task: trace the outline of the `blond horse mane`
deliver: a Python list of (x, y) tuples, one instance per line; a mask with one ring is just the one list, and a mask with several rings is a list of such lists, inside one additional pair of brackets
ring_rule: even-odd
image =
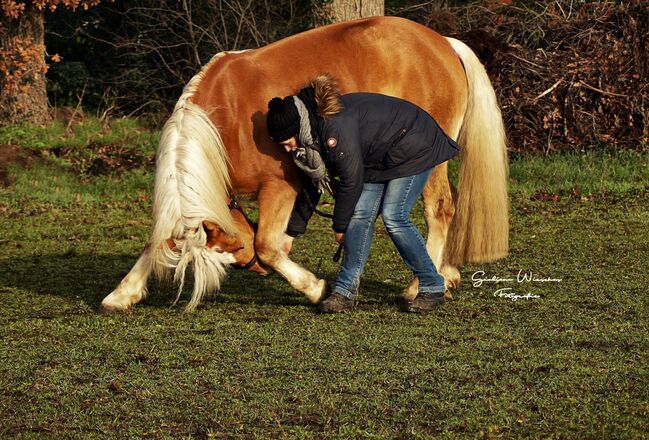
[[(174, 279), (179, 285), (176, 302), (183, 289), (186, 269), (191, 263), (194, 275), (194, 289), (186, 310), (194, 310), (207, 292), (218, 289), (228, 265), (234, 262), (232, 254), (221, 252), (216, 248), (207, 248), (207, 235), (202, 222), (207, 221), (217, 225), (227, 234), (236, 234), (235, 225), (227, 204), (231, 188), (228, 170), (228, 159), (225, 147), (218, 131), (204, 110), (190, 101), (208, 68), (224, 54), (218, 54), (196, 75), (189, 81), (175, 107), (172, 115), (163, 128), (156, 158), (155, 194), (153, 210), (153, 230), (151, 240), (152, 268), (158, 277), (163, 277), (172, 270)], [(176, 245), (172, 249), (168, 242), (170, 237)]]

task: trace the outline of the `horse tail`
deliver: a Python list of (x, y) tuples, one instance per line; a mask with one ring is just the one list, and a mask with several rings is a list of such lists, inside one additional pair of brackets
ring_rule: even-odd
[(468, 83), (468, 100), (467, 107), (457, 142), (462, 146), (458, 194), (455, 216), (448, 236), (445, 259), (456, 266), (466, 262), (490, 262), (508, 256), (509, 216), (508, 183), (508, 165), (506, 139), (503, 121), (494, 90), (483, 66), (477, 57), (467, 45), (453, 38), (447, 39), (463, 63)]
[(157, 153), (153, 211), (153, 229), (150, 243), (152, 269), (159, 278), (173, 272), (174, 281), (179, 283), (177, 302), (183, 289), (186, 269), (191, 263), (194, 275), (194, 286), (192, 296), (187, 306), (188, 311), (194, 310), (208, 292), (217, 290), (229, 264), (234, 262), (233, 256), (207, 247), (207, 234), (202, 223), (207, 220), (217, 225), (226, 233), (236, 235), (236, 230), (228, 205), (231, 186), (228, 170), (228, 157), (219, 133), (203, 109), (189, 101), (202, 77), (202, 71), (188, 83), (171, 116), (163, 128)]

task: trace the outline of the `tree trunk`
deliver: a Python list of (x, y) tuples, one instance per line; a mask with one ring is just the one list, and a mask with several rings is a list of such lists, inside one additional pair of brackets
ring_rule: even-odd
[(384, 0), (333, 0), (326, 5), (327, 14), (330, 21), (335, 22), (340, 22), (358, 19), (363, 17), (380, 16), (384, 15)]
[(19, 122), (25, 122), (43, 125), (51, 121), (49, 113), (45, 81), (45, 74), (48, 68), (45, 62), (44, 29), (44, 12), (35, 7), (29, 2), (23, 12), (18, 19), (0, 18), (0, 125), (7, 125)]

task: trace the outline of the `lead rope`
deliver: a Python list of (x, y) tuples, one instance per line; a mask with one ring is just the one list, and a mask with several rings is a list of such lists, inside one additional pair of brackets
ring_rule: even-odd
[(343, 244), (339, 244), (339, 246), (337, 250), (333, 256), (333, 258), (332, 258), (334, 262), (338, 262), (340, 260), (343, 250)]
[[(245, 212), (242, 208), (238, 203), (233, 193), (230, 196), (230, 201), (227, 207), (231, 210), (237, 210), (241, 213), (248, 224), (252, 227), (256, 235), (257, 227), (257, 223), (251, 221), (248, 217)], [(234, 268), (239, 269), (247, 270), (251, 268), (255, 264), (259, 261), (258, 256), (255, 249), (254, 255), (249, 262), (242, 266), (234, 266)]]

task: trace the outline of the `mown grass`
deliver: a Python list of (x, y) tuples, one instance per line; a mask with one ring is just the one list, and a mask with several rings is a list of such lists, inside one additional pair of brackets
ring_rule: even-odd
[(92, 143), (111, 144), (120, 144), (127, 143), (130, 149), (142, 150), (152, 154), (159, 139), (159, 133), (146, 128), (135, 119), (129, 118), (112, 119), (108, 122), (88, 116), (82, 123), (71, 124), (69, 133), (67, 124), (58, 121), (43, 127), (26, 124), (20, 124), (0, 128), (0, 144), (14, 144), (31, 149), (53, 149), (67, 147), (80, 148)]
[[(251, 273), (232, 271), (221, 291), (193, 314), (185, 314), (181, 304), (173, 308), (174, 288), (167, 283), (151, 282), (151, 295), (130, 314), (106, 316), (94, 312), (104, 296), (112, 290), (138, 257), (149, 232), (151, 170), (137, 169), (99, 176), (76, 175), (58, 161), (37, 159), (26, 168), (12, 168), (13, 186), (0, 189), (3, 255), (0, 259), (0, 435), (5, 437), (48, 438), (109, 437), (158, 438), (645, 438), (649, 428), (647, 263), (649, 255), (648, 155), (590, 153), (586, 155), (515, 158), (511, 164), (511, 255), (493, 264), (472, 264), (461, 268), (463, 283), (449, 303), (435, 313), (423, 316), (400, 314), (393, 300), (411, 278), (381, 226), (377, 230), (358, 310), (343, 316), (321, 316), (277, 274), (264, 279)], [(335, 249), (327, 220), (314, 218), (308, 235), (295, 241), (294, 259), (332, 281), (337, 267), (330, 259)], [(519, 270), (563, 281), (472, 285), (471, 276), (482, 269), (487, 276), (516, 277)], [(541, 298), (515, 301), (493, 296), (503, 286)], [(540, 193), (557, 194), (558, 198), (534, 197)], [(414, 214), (423, 228), (420, 206)]]

